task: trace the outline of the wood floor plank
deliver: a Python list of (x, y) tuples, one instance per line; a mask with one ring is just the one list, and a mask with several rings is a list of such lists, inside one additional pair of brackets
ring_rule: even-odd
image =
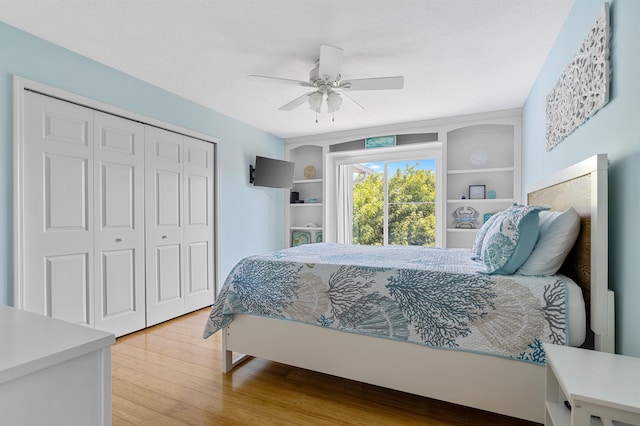
[(202, 332), (209, 312), (208, 308), (117, 339), (112, 352), (113, 426), (143, 425), (337, 425), (399, 425), (474, 426), (478, 425), (531, 426), (537, 424), (499, 415), (297, 368), (260, 359), (252, 359), (242, 364), (226, 375), (221, 373), (221, 341), (219, 333), (207, 339), (202, 339)]

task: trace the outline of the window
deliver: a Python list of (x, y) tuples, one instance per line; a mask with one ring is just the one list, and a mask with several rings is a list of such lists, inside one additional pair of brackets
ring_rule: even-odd
[(420, 159), (401, 161), (384, 161), (353, 164), (352, 244), (380, 245), (403, 245), (434, 246), (436, 231), (436, 163), (434, 159)]
[[(367, 152), (335, 153), (328, 161), (329, 167), (335, 167), (335, 193), (328, 192), (328, 198), (335, 200), (328, 206), (335, 211), (335, 221), (328, 220), (327, 233), (335, 232), (337, 242), (355, 244), (436, 246), (441, 245), (444, 223), (439, 227), (441, 212), (441, 183), (439, 167), (441, 155), (440, 144), (429, 144), (429, 150), (424, 145), (410, 149), (378, 149)], [(326, 214), (330, 218), (330, 209)]]

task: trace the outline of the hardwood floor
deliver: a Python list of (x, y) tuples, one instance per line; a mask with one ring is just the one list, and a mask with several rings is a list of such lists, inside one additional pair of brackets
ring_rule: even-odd
[(221, 372), (220, 333), (203, 340), (201, 336), (209, 308), (182, 317), (118, 339), (112, 349), (113, 425), (370, 425), (506, 425), (523, 426), (537, 424), (490, 413), (292, 367), (259, 359), (251, 359), (224, 376)]

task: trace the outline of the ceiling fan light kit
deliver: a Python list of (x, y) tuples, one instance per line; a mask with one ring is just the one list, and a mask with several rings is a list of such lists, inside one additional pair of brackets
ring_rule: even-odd
[(334, 92), (330, 92), (327, 96), (327, 102), (328, 110), (330, 113), (334, 113), (334, 112), (339, 110), (341, 105), (343, 101), (339, 93)]
[(323, 44), (320, 48), (320, 56), (314, 67), (309, 73), (309, 82), (283, 78), (254, 75), (248, 75), (248, 79), (296, 85), (303, 87), (313, 88), (314, 90), (306, 93), (280, 107), (280, 111), (290, 111), (307, 102), (310, 109), (316, 113), (316, 124), (318, 120), (318, 114), (322, 112), (323, 102), (327, 105), (326, 111), (332, 114), (332, 121), (334, 121), (333, 114), (341, 108), (343, 101), (343, 96), (348, 99), (357, 107), (364, 110), (362, 106), (344, 92), (348, 91), (369, 90), (398, 90), (403, 88), (404, 80), (402, 76), (355, 79), (342, 81), (339, 71), (339, 67), (342, 60), (343, 49)]

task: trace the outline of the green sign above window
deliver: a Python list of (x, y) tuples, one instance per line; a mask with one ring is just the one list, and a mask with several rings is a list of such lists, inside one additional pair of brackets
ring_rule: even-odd
[(365, 138), (365, 148), (375, 148), (395, 146), (396, 144), (396, 136), (381, 136), (377, 137)]

